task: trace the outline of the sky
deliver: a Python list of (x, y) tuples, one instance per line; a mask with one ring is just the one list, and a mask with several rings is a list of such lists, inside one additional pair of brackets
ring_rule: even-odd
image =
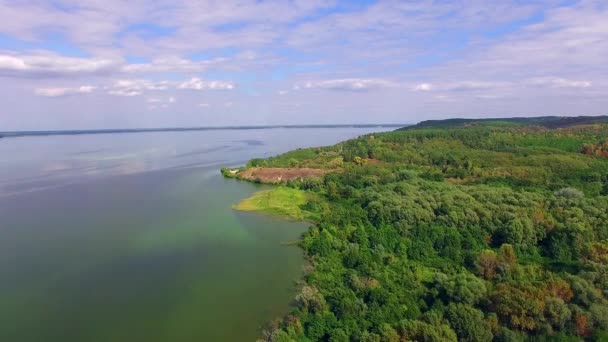
[(0, 0), (0, 130), (77, 129), (287, 124), (414, 123), (425, 119), (563, 115), (608, 115), (608, 1), (508, 0), (373, 1), (369, 0), (214, 1), (196, 0)]

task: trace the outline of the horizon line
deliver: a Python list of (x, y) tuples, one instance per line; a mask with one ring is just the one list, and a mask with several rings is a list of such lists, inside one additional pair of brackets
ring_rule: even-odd
[(236, 130), (259, 129), (273, 129), (282, 128), (289, 129), (336, 128), (346, 128), (350, 127), (355, 128), (392, 127), (403, 127), (413, 125), (412, 123), (377, 123), (373, 124), (304, 124), (298, 125), (294, 124), (282, 125), (239, 125), (217, 126), (172, 127), (138, 128), (118, 128), (96, 129), (63, 129), (41, 130), (27, 130), (5, 131), (0, 131), (0, 138), (35, 136), (70, 135), (84, 135), (101, 134), (124, 133), (140, 133), (163, 132), (176, 132), (199, 131), (222, 130)]

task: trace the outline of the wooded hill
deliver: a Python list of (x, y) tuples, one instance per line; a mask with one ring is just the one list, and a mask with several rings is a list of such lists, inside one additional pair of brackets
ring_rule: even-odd
[(301, 244), (310, 263), (290, 314), (270, 324), (263, 337), (269, 341), (550, 341), (608, 340), (608, 158), (600, 152), (608, 143), (606, 118), (547, 118), (528, 119), (428, 121), (399, 131), (367, 135), (332, 146), (297, 150), (273, 158), (252, 160), (247, 167), (304, 167), (336, 170), (321, 176), (289, 181), (287, 186), (313, 194), (301, 208), (318, 216), (318, 221), (303, 237)]
[(440, 128), (479, 125), (502, 126), (531, 126), (533, 125), (548, 128), (564, 128), (576, 125), (603, 124), (608, 124), (608, 116), (588, 116), (570, 117), (548, 116), (542, 117), (523, 117), (496, 119), (489, 118), (487, 119), (464, 119), (458, 118), (442, 120), (429, 120), (423, 121), (415, 125), (402, 128), (402, 129), (429, 128)]

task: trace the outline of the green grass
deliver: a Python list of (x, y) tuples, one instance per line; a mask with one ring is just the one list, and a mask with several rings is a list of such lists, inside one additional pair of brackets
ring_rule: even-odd
[(269, 190), (259, 191), (252, 196), (243, 200), (234, 206), (235, 210), (246, 211), (257, 211), (279, 216), (293, 220), (312, 220), (316, 218), (314, 214), (301, 208), (305, 204), (306, 204), (313, 195), (302, 190), (281, 186)]

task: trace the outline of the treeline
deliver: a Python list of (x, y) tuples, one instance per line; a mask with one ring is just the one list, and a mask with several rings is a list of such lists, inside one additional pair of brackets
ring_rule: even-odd
[(319, 214), (319, 222), (305, 234), (301, 244), (310, 262), (291, 314), (272, 323), (264, 333), (264, 340), (271, 341), (550, 341), (608, 340), (608, 159), (600, 153), (589, 153), (589, 146), (606, 146), (608, 126), (595, 125), (554, 130), (536, 127), (486, 126), (443, 129), (417, 129), (370, 135), (325, 148), (299, 150), (265, 160), (256, 160), (254, 166), (316, 166), (342, 170), (322, 177), (288, 184), (317, 194), (302, 208)]
[(608, 124), (608, 116), (588, 116), (570, 117), (548, 116), (542, 117), (524, 117), (493, 119), (466, 119), (458, 118), (442, 120), (429, 120), (423, 121), (415, 125), (401, 129), (418, 128), (427, 128), (432, 127), (451, 128), (461, 126), (481, 125), (496, 126), (536, 126), (548, 128), (566, 128), (577, 125), (604, 124)]

